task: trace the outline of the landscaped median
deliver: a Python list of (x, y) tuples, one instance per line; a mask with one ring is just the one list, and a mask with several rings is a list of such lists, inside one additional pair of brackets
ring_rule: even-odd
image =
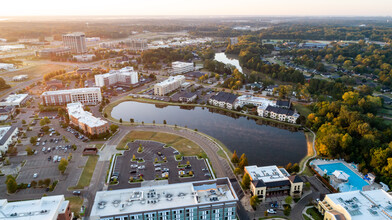
[(88, 156), (88, 159), (85, 165), (82, 173), (76, 186), (69, 187), (69, 190), (79, 189), (83, 189), (85, 187), (89, 186), (92, 177), (98, 160), (99, 156)]

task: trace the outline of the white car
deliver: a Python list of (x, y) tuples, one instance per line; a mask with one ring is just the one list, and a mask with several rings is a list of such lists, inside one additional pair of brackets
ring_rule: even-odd
[(267, 210), (268, 214), (276, 214), (277, 212), (273, 209), (269, 209)]
[(37, 178), (38, 177), (38, 173), (34, 173), (33, 176), (33, 178)]

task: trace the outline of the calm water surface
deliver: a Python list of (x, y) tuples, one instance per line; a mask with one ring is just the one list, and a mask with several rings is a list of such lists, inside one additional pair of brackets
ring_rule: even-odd
[(215, 109), (196, 107), (192, 109), (187, 109), (177, 106), (162, 106), (131, 101), (126, 101), (113, 108), (112, 116), (117, 119), (122, 118), (123, 121), (129, 121), (131, 117), (137, 122), (152, 123), (154, 119), (156, 122), (162, 124), (165, 119), (167, 124), (185, 126), (192, 129), (196, 129), (213, 137), (218, 139), (226, 145), (231, 151), (236, 150), (240, 154), (245, 153), (248, 158), (249, 164), (266, 165), (285, 165), (290, 162), (294, 163), (299, 161), (306, 155), (306, 141), (303, 132), (293, 132), (288, 130), (267, 125), (260, 125), (260, 122), (267, 123), (261, 120), (257, 121), (234, 115), (236, 118), (214, 112)]
[(216, 53), (214, 59), (215, 60), (226, 64), (230, 64), (236, 67), (239, 71), (243, 73), (242, 67), (240, 66), (239, 61), (240, 60), (230, 57), (229, 57), (223, 52), (221, 53)]

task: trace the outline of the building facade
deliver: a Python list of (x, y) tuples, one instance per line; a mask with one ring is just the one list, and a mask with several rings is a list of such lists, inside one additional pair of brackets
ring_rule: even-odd
[(133, 38), (128, 40), (124, 43), (128, 46), (129, 46), (129, 49), (135, 51), (143, 51), (148, 49), (147, 39), (133, 39)]
[(161, 82), (154, 85), (154, 95), (164, 96), (165, 95), (181, 87), (181, 86), (185, 81), (185, 76), (181, 75), (177, 75), (179, 76), (172, 76), (165, 80)]
[(84, 111), (83, 106), (80, 102), (76, 102), (78, 103), (71, 103), (67, 104), (67, 109), (71, 125), (72, 124), (78, 127), (84, 131), (84, 133), (87, 133), (91, 135), (97, 135), (108, 132), (109, 131), (109, 127), (108, 122), (101, 119), (93, 116), (90, 112)]
[(19, 107), (23, 105), (27, 101), (29, 97), (28, 94), (12, 94), (10, 95), (4, 99), (0, 101), (0, 106), (12, 106)]
[(102, 96), (100, 88), (92, 87), (94, 88), (84, 88), (65, 90), (49, 91), (43, 92), (41, 96), (44, 105), (63, 105), (69, 103), (81, 102), (82, 104), (89, 105), (93, 105), (97, 104), (102, 101)]
[(94, 220), (98, 219), (103, 220), (127, 220), (131, 219), (146, 220), (198, 220), (202, 219), (215, 220), (232, 220), (236, 219), (236, 209), (238, 198), (228, 178), (219, 178), (214, 180), (172, 184), (149, 187), (131, 188), (127, 189), (97, 192), (95, 198), (90, 217), (90, 219)]
[(298, 119), (300, 115), (295, 111), (289, 109), (268, 105), (267, 107), (263, 106), (258, 107), (257, 109), (258, 115), (262, 117), (266, 117), (274, 119), (285, 122), (294, 123), (292, 124), (297, 123), (297, 119)]
[(130, 66), (123, 68), (119, 70), (111, 70), (110, 72), (103, 74), (95, 75), (95, 85), (101, 87), (105, 86), (107, 87), (112, 86), (116, 84), (121, 84), (128, 85), (137, 84), (138, 82), (138, 73)]
[(210, 97), (209, 102), (210, 105), (218, 106), (222, 108), (233, 109), (235, 105), (235, 102), (237, 98), (237, 96), (231, 93), (222, 92), (218, 92), (218, 93)]
[(290, 196), (298, 198), (302, 196), (303, 188), (303, 182), (299, 176), (292, 176), (283, 168), (279, 168), (276, 166), (269, 166), (259, 167), (255, 166), (245, 166), (244, 170), (250, 177), (251, 181), (250, 188), (252, 195), (257, 195), (262, 202), (265, 202), (266, 198), (276, 196), (285, 196), (290, 195)]
[(175, 61), (176, 62), (172, 62), (172, 69), (171, 74), (175, 75), (185, 73), (190, 72), (195, 70), (194, 65), (193, 63), (189, 63), (185, 62)]
[(63, 48), (49, 48), (37, 51), (36, 54), (36, 56), (44, 58), (49, 58), (55, 56), (61, 56), (72, 53), (71, 52), (71, 49), (67, 47)]
[(76, 33), (67, 34), (63, 35), (63, 45), (66, 47), (70, 48), (73, 53), (77, 53), (80, 54), (85, 53), (87, 52), (86, 39), (85, 34), (80, 32), (74, 32)]
[(18, 133), (18, 128), (14, 126), (3, 126), (1, 127), (0, 128), (0, 151), (4, 153), (7, 151), (10, 145), (16, 142), (16, 138)]

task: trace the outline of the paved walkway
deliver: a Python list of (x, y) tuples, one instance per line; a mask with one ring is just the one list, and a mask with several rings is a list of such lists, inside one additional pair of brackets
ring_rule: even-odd
[(302, 167), (301, 168), (300, 172), (297, 174), (302, 174), (300, 173), (304, 172), (305, 169), (307, 165), (308, 161), (316, 157), (317, 156), (317, 152), (315, 146), (316, 135), (312, 130), (308, 129), (313, 135), (313, 140), (312, 145), (314, 154), (312, 154), (314, 155), (306, 159), (306, 161), (304, 162)]

